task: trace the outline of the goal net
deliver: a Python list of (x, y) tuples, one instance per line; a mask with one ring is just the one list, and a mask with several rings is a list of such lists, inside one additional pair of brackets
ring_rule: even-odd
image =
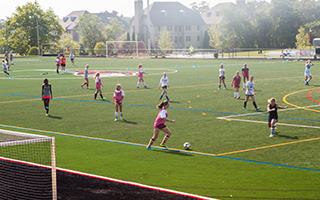
[(19, 199), (42, 200), (50, 199), (57, 200), (55, 153), (55, 146), (54, 137), (50, 137), (31, 134), (5, 130), (0, 129), (0, 199)]
[(106, 58), (114, 57), (133, 58), (143, 57), (148, 56), (148, 50), (146, 47), (145, 43), (142, 41), (106, 41)]

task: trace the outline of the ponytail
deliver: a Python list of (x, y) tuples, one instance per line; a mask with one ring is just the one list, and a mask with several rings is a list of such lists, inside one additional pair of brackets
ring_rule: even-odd
[(161, 101), (157, 106), (158, 109), (162, 109), (164, 106), (168, 104), (168, 102), (166, 99), (165, 101)]

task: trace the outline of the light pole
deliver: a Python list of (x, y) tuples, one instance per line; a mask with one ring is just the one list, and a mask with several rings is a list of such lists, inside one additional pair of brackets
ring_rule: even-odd
[(237, 36), (235, 32), (234, 35), (234, 42), (233, 40), (234, 44), (234, 54), (236, 55), (235, 51), (236, 45), (236, 40)]
[[(37, 36), (37, 45), (38, 55), (40, 58), (40, 51), (39, 36), (39, 29), (38, 22), (38, 18), (36, 15), (36, 22)], [(30, 19), (35, 17), (33, 16), (29, 16)]]

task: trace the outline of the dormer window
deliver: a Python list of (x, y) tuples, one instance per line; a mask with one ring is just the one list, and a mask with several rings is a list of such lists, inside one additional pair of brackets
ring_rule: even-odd
[(161, 10), (162, 15), (165, 17), (169, 16), (168, 15), (166, 10)]

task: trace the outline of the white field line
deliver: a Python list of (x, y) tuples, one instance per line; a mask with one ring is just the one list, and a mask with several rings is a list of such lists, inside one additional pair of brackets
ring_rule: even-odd
[[(223, 118), (225, 119), (235, 117), (249, 116), (252, 115), (266, 114), (269, 112), (257, 112), (253, 113), (242, 114), (236, 115), (231, 115), (223, 117), (219, 117), (219, 118)], [(278, 112), (288, 111), (301, 109), (305, 108), (320, 107), (320, 104), (316, 105), (314, 105), (302, 107), (295, 108), (283, 109), (279, 109)]]
[[(219, 119), (225, 120), (238, 121), (244, 122), (259, 123), (266, 124), (269, 122), (261, 121), (250, 120), (236, 119), (229, 119), (221, 117), (216, 118)], [(309, 128), (320, 129), (320, 127), (318, 126), (313, 126), (301, 125), (291, 124), (281, 123), (277, 123), (277, 125), (289, 126), (296, 127), (305, 128)]]

